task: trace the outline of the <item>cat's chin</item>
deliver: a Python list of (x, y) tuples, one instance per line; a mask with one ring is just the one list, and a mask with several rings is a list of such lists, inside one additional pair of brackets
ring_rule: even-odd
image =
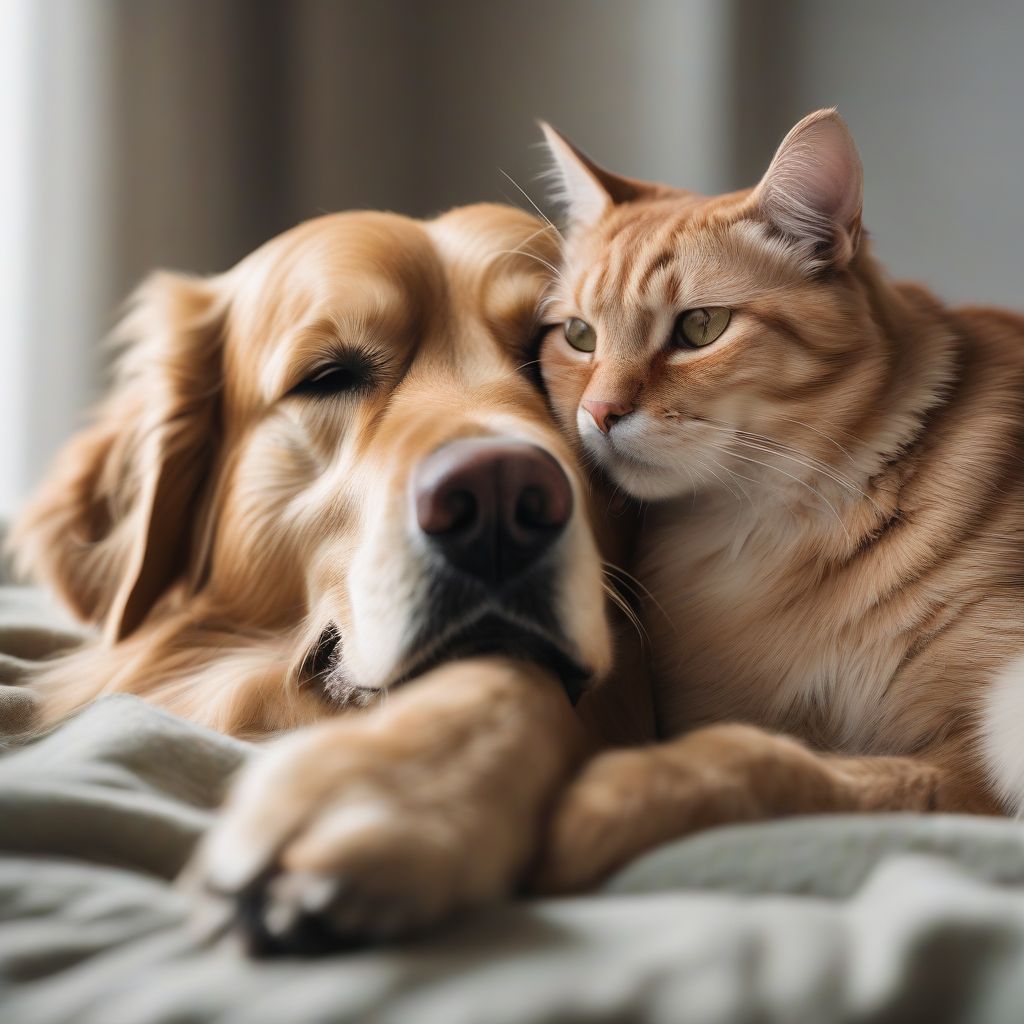
[(661, 501), (692, 494), (694, 490), (694, 480), (681, 480), (678, 471), (639, 460), (630, 456), (606, 450), (599, 454), (599, 462), (606, 476), (632, 498), (643, 501)]
[(703, 459), (689, 459), (681, 453), (669, 464), (660, 464), (636, 456), (622, 446), (607, 442), (597, 445), (585, 444), (586, 450), (593, 456), (607, 478), (631, 498), (646, 502), (661, 502), (698, 497), (708, 497), (720, 492), (736, 497), (737, 488), (724, 483), (722, 473), (709, 475)]
[(672, 430), (665, 431), (662, 423), (638, 411), (606, 433), (599, 432), (590, 416), (580, 414), (577, 418), (579, 437), (585, 451), (601, 468), (605, 476), (630, 497), (645, 502), (662, 502), (707, 493), (722, 482), (721, 475), (709, 472), (708, 465), (717, 465), (720, 451), (719, 430), (710, 439), (702, 435), (704, 427), (696, 418), (672, 423)]

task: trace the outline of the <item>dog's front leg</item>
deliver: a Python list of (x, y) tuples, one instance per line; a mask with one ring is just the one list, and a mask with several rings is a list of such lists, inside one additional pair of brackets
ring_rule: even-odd
[(269, 747), (241, 775), (218, 822), (204, 841), (186, 875), (206, 900), (230, 903), (238, 924), (255, 948), (269, 951), (306, 949), (407, 935), (465, 908), (493, 901), (511, 893), (536, 849), (545, 813), (584, 749), (582, 731), (556, 679), (533, 665), (495, 658), (481, 658), (445, 665), (399, 690), (377, 707), (297, 732)]

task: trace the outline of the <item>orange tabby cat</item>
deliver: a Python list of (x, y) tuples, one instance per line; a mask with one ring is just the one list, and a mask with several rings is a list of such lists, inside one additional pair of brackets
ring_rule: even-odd
[(862, 167), (847, 126), (833, 110), (806, 117), (789, 133), (757, 188), (712, 198), (611, 175), (545, 128), (570, 215), (564, 267), (546, 311), (553, 324), (542, 345), (543, 374), (557, 414), (591, 459), (624, 491), (649, 504), (635, 572), (652, 596), (645, 613), (653, 649), (656, 702), (662, 734), (685, 736), (661, 747), (608, 753), (595, 760), (570, 790), (556, 819), (542, 884), (554, 889), (581, 888), (654, 843), (711, 823), (807, 811), (932, 808), (1015, 813), (1024, 807), (1024, 317), (993, 308), (947, 308), (921, 286), (893, 283), (875, 261), (861, 227)]

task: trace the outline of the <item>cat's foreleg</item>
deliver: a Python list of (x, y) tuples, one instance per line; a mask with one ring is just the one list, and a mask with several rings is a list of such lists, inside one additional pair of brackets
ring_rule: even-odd
[(712, 826), (815, 813), (994, 809), (982, 798), (974, 800), (950, 776), (950, 765), (937, 750), (936, 757), (841, 757), (817, 752), (795, 739), (741, 724), (723, 724), (704, 727), (666, 744), (606, 752), (589, 761), (566, 790), (553, 816), (545, 850), (534, 879), (537, 891), (551, 893), (577, 892), (594, 886), (636, 856), (660, 844)]

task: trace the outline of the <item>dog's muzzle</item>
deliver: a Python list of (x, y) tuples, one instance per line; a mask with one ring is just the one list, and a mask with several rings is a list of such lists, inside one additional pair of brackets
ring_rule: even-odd
[(384, 686), (364, 687), (345, 673), (341, 656), (344, 641), (336, 624), (330, 623), (306, 658), (303, 669), (337, 700), (363, 702), (381, 690), (399, 686), (446, 661), (494, 653), (538, 663), (555, 672), (571, 701), (576, 702), (591, 674), (559, 620), (558, 597), (561, 566), (554, 549), (571, 522), (574, 506), (572, 484), (558, 461), (542, 448), (513, 438), (485, 437), (452, 441), (430, 454), (416, 468), (408, 484), (414, 529), (428, 550), (424, 582), (412, 630), (393, 677)]
[(559, 462), (541, 447), (514, 438), (484, 437), (451, 441), (425, 458), (413, 474), (410, 491), (416, 527), (433, 558), (428, 614), (410, 648), (426, 655), (413, 660), (412, 675), (442, 660), (488, 653), (500, 653), (541, 663), (554, 670), (574, 701), (588, 673), (578, 662), (575, 645), (565, 635), (556, 610), (557, 581), (561, 570), (553, 551), (571, 522), (574, 506), (572, 484)]

